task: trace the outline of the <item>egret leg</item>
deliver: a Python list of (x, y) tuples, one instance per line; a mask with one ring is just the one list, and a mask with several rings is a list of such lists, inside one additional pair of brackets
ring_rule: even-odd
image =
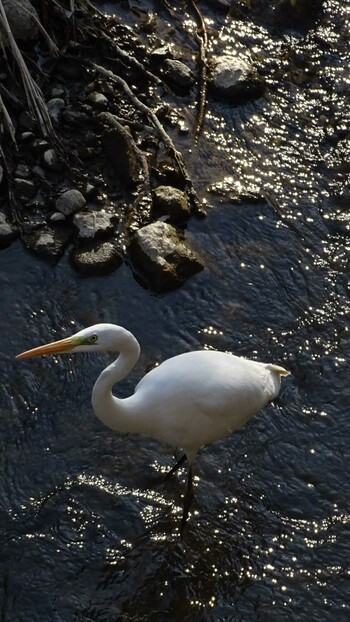
[(187, 458), (186, 454), (183, 454), (181, 457), (166, 475), (165, 474), (164, 481), (167, 481), (182, 465), (185, 462)]
[(182, 536), (188, 518), (189, 512), (193, 499), (194, 495), (193, 480), (193, 467), (191, 463), (189, 464), (188, 477), (186, 493), (184, 497), (183, 508), (183, 513), (180, 528), (180, 535)]

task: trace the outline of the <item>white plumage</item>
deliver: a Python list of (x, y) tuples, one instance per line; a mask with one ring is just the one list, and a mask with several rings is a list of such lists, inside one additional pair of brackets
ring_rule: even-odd
[(110, 351), (119, 353), (119, 357), (100, 374), (92, 390), (92, 403), (95, 414), (108, 427), (121, 432), (140, 433), (183, 449), (185, 454), (170, 472), (171, 475), (187, 458), (189, 465), (188, 482), (181, 528), (185, 525), (193, 495), (193, 464), (199, 448), (218, 439), (225, 437), (243, 425), (255, 414), (278, 395), (282, 377), (289, 374), (283, 367), (249, 360), (226, 353), (214, 351), (198, 351), (181, 354), (167, 360), (144, 376), (136, 387), (133, 395), (122, 400), (112, 394), (112, 387), (130, 372), (139, 358), (140, 348), (134, 336), (124, 328), (111, 324), (98, 324), (82, 330), (71, 337), (29, 350), (21, 354), (16, 358), (24, 358), (46, 354), (88, 351)]

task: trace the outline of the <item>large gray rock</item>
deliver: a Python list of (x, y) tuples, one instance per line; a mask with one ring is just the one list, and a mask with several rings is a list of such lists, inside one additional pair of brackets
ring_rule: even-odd
[(56, 203), (56, 209), (66, 215), (71, 215), (80, 209), (84, 206), (86, 202), (84, 197), (80, 191), (76, 189), (72, 189), (64, 192), (57, 198)]
[(196, 254), (189, 249), (182, 235), (172, 226), (166, 223), (158, 221), (142, 228), (136, 233), (129, 247), (130, 255), (137, 272), (148, 284), (151, 289), (158, 292), (164, 292), (175, 288), (182, 284), (188, 277), (203, 269), (204, 265)]
[(70, 257), (71, 262), (74, 268), (81, 274), (85, 276), (99, 276), (109, 274), (118, 268), (121, 264), (122, 260), (118, 251), (114, 245), (110, 242), (102, 242), (89, 247), (90, 248), (76, 248), (72, 250)]
[(116, 216), (111, 215), (98, 212), (82, 212), (75, 215), (73, 221), (78, 233), (79, 238), (87, 240), (92, 240), (99, 237), (105, 237), (113, 233), (116, 220)]
[(209, 83), (212, 90), (216, 95), (235, 103), (259, 97), (264, 93), (264, 85), (252, 64), (245, 60), (236, 56), (226, 55), (222, 55), (213, 59), (210, 79)]
[(35, 9), (29, 0), (3, 0), (3, 5), (13, 35), (16, 40), (28, 40), (36, 37), (38, 33), (38, 26), (33, 16), (33, 15), (38, 19), (38, 15)]

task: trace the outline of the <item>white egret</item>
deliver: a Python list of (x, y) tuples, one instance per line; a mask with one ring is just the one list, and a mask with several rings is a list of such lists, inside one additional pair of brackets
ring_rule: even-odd
[(282, 377), (290, 373), (278, 365), (257, 362), (218, 351), (194, 351), (178, 355), (166, 360), (144, 376), (131, 396), (123, 399), (118, 398), (112, 394), (113, 385), (126, 376), (136, 364), (140, 354), (140, 346), (134, 335), (122, 327), (112, 324), (102, 323), (82, 330), (70, 337), (23, 352), (16, 357), (20, 359), (49, 354), (79, 352), (108, 351), (119, 353), (117, 359), (100, 373), (92, 391), (92, 406), (97, 417), (109, 428), (124, 433), (139, 433), (183, 449), (185, 453), (167, 475), (172, 474), (188, 458), (188, 478), (181, 525), (181, 532), (185, 526), (193, 496), (193, 467), (197, 452), (202, 446), (227, 436), (242, 426), (263, 407), (278, 395)]

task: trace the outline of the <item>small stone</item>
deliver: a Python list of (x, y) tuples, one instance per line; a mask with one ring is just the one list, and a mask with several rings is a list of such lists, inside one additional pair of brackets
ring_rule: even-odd
[(27, 132), (24, 132), (19, 135), (19, 139), (23, 142), (30, 142), (34, 137), (35, 136), (33, 132), (29, 131), (25, 131)]
[(166, 80), (175, 90), (188, 91), (194, 82), (194, 78), (192, 73), (190, 69), (185, 64), (180, 61), (173, 59), (166, 59), (163, 64), (164, 74)]
[(151, 59), (154, 59), (158, 61), (166, 58), (171, 54), (171, 50), (169, 45), (166, 44), (151, 51), (150, 55)]
[(87, 240), (91, 240), (100, 237), (104, 237), (113, 234), (116, 217), (99, 212), (82, 212), (74, 216), (73, 222), (78, 232), (78, 237)]
[(37, 254), (48, 259), (57, 260), (62, 255), (70, 240), (71, 236), (71, 231), (65, 227), (56, 228), (46, 227), (45, 229), (41, 229), (24, 236), (23, 237), (24, 242), (28, 248)]
[(243, 101), (260, 97), (263, 93), (264, 89), (264, 85), (252, 64), (236, 56), (224, 55), (213, 60), (213, 68), (211, 74), (210, 85), (214, 93), (234, 103), (239, 103)]
[(70, 259), (73, 266), (79, 273), (85, 276), (99, 276), (108, 274), (114, 271), (122, 264), (122, 260), (116, 247), (110, 242), (104, 242), (96, 244), (85, 249), (75, 249), (71, 252)]
[(65, 91), (63, 87), (57, 86), (59, 87), (54, 87), (51, 92), (52, 98), (60, 98), (65, 95)]
[(91, 198), (96, 197), (98, 193), (98, 189), (93, 185), (89, 183), (87, 183), (84, 190), (84, 193), (86, 197)]
[(66, 216), (61, 212), (54, 212), (50, 217), (50, 221), (53, 222), (62, 222), (66, 220)]
[(18, 177), (23, 178), (27, 178), (30, 176), (31, 170), (29, 166), (23, 164), (19, 164), (16, 169), (15, 172), (15, 176)]
[(179, 133), (183, 134), (187, 134), (189, 133), (191, 128), (190, 127), (188, 123), (188, 122), (183, 119), (180, 119), (178, 122), (178, 127)]
[(46, 175), (45, 176), (45, 171), (39, 166), (37, 165), (33, 167), (32, 171), (35, 175), (41, 179), (45, 179)]
[(45, 151), (49, 149), (49, 144), (45, 139), (41, 139), (35, 138), (32, 143), (30, 147), (30, 148), (32, 152), (35, 156), (43, 154)]
[(64, 100), (58, 97), (52, 99), (47, 102), (47, 106), (50, 117), (54, 122), (58, 123), (60, 120), (62, 112), (65, 106), (65, 104)]
[(48, 170), (52, 170), (57, 172), (61, 172), (63, 169), (63, 165), (54, 149), (50, 148), (50, 149), (46, 150), (43, 155), (43, 163)]
[(147, 283), (151, 289), (157, 292), (166, 292), (179, 286), (190, 276), (203, 269), (204, 265), (197, 255), (189, 249), (182, 235), (172, 226), (159, 221), (141, 228), (135, 235), (129, 247), (130, 255), (134, 265), (141, 276)]
[(102, 110), (106, 109), (108, 105), (108, 100), (106, 96), (101, 93), (95, 91), (90, 93), (87, 97), (87, 101), (92, 104), (97, 108), (101, 109)]
[(31, 199), (35, 197), (37, 190), (35, 184), (31, 181), (26, 179), (20, 178), (14, 178), (14, 189), (17, 196), (23, 199)]
[(80, 191), (76, 189), (72, 189), (64, 192), (57, 198), (56, 203), (56, 209), (64, 214), (68, 216), (73, 214), (84, 206), (86, 202), (84, 197)]
[(168, 215), (175, 220), (182, 220), (190, 217), (190, 209), (186, 194), (180, 190), (171, 186), (162, 185), (156, 188), (153, 194), (155, 207), (160, 209), (164, 213)]
[(18, 231), (16, 227), (6, 221), (6, 217), (4, 213), (0, 211), (0, 248), (4, 248), (8, 246), (18, 235)]

